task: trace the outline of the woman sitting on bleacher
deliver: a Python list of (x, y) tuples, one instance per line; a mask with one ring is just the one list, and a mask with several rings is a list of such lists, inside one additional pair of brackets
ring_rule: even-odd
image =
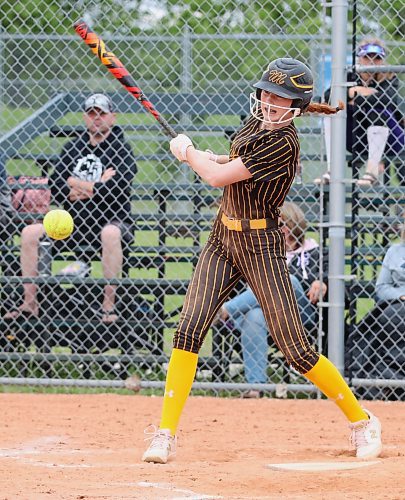
[[(346, 143), (346, 148), (353, 156), (352, 164), (356, 169), (365, 161), (366, 165), (365, 173), (357, 182), (359, 186), (368, 187), (374, 185), (378, 182), (379, 173), (384, 169), (384, 163), (396, 162), (396, 174), (401, 185), (405, 185), (405, 166), (403, 160), (405, 136), (404, 131), (404, 119), (400, 107), (401, 99), (399, 91), (399, 79), (393, 72), (381, 72), (369, 73), (348, 73), (347, 100)], [(368, 38), (361, 41), (357, 49), (357, 63), (361, 66), (379, 66), (386, 65), (386, 50), (382, 41), (376, 38)], [(314, 180), (315, 183), (330, 183), (330, 164), (331, 118), (324, 117), (325, 135), (328, 170), (321, 177)], [(325, 91), (325, 100), (329, 101), (331, 93), (331, 88)]]

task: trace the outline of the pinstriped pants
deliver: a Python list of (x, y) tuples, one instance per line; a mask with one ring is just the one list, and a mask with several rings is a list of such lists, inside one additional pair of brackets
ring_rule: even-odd
[(191, 352), (198, 353), (208, 331), (218, 311), (238, 281), (243, 278), (251, 288), (258, 300), (275, 343), (283, 353), (288, 363), (299, 372), (304, 374), (313, 368), (319, 358), (319, 354), (313, 350), (307, 338), (301, 322), (295, 296), (290, 280), (285, 257), (285, 241), (283, 233), (277, 229), (266, 229), (243, 231), (231, 231), (220, 222), (220, 213), (214, 224), (207, 243), (203, 249), (190, 283), (174, 339), (174, 347)]

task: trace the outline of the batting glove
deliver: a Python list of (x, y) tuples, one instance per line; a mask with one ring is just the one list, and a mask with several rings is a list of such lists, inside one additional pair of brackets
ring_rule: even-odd
[(183, 134), (179, 134), (174, 138), (170, 142), (170, 149), (172, 153), (179, 161), (186, 162), (187, 160), (186, 154), (188, 146), (193, 146), (191, 139), (187, 135)]

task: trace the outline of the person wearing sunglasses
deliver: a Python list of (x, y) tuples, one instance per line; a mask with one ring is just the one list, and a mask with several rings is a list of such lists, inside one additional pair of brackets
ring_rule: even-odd
[[(404, 118), (400, 110), (399, 80), (393, 72), (379, 72), (348, 73), (347, 104), (347, 123), (346, 146), (348, 152), (352, 153), (352, 161), (353, 169), (357, 170), (366, 162), (365, 174), (357, 180), (357, 185), (368, 187), (377, 184), (379, 175), (384, 169), (384, 163), (394, 163), (396, 167), (396, 174), (401, 185), (405, 185), (405, 167), (403, 159), (404, 147)], [(386, 65), (386, 50), (382, 41), (376, 38), (370, 38), (362, 40), (357, 49), (357, 65), (362, 66), (379, 66)], [(315, 183), (330, 183), (330, 119), (325, 118), (325, 134), (328, 169), (320, 178), (315, 179)], [(325, 100), (329, 101), (331, 92), (329, 88), (325, 93)]]

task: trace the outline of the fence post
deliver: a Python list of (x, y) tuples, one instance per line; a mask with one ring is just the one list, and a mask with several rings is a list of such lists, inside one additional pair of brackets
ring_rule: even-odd
[[(330, 240), (329, 265), (329, 316), (328, 355), (330, 359), (343, 374), (344, 367), (344, 319), (345, 297), (344, 269), (345, 259), (345, 185), (344, 181), (346, 148), (346, 115), (342, 112), (332, 118), (331, 166), (330, 205), (330, 225), (329, 234)], [(332, 1), (332, 104), (337, 106), (338, 100), (346, 102), (346, 65), (348, 6), (345, 0)]]

